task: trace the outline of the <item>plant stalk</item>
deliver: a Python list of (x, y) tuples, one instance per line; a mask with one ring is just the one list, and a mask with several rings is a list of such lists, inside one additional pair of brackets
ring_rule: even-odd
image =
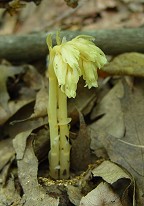
[(57, 112), (57, 92), (58, 84), (54, 71), (52, 63), (52, 57), (50, 57), (48, 72), (49, 84), (49, 91), (48, 110), (48, 115), (50, 134), (50, 141), (51, 149), (49, 153), (49, 162), (50, 176), (55, 179), (58, 179), (59, 177), (59, 167), (60, 161), (59, 142), (58, 126), (57, 119), (58, 121)]
[(58, 122), (60, 130), (60, 179), (68, 179), (69, 177), (70, 159), (70, 149), (71, 147), (69, 141), (69, 131), (68, 124), (70, 121), (70, 120), (67, 116), (67, 96), (62, 92), (60, 88), (58, 88)]

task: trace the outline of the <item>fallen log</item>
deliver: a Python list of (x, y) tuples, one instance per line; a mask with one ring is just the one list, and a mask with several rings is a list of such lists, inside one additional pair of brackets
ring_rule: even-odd
[[(138, 52), (143, 53), (144, 51), (144, 28), (133, 28), (131, 29), (123, 29), (107, 30), (85, 31), (65, 31), (61, 32), (61, 37), (66, 36), (67, 40), (69, 40), (78, 35), (82, 34), (91, 35), (95, 37), (95, 41), (96, 45), (100, 47), (106, 54), (111, 55), (115, 55), (127, 52)], [(48, 33), (31, 33), (33, 34), (17, 35), (8, 35), (0, 36), (0, 58), (2, 59), (6, 59), (10, 61), (24, 61), (29, 62), (37, 60), (43, 58), (45, 58), (48, 53), (48, 51), (46, 43), (46, 37)], [(56, 44), (55, 39), (55, 33), (53, 36), (53, 42), (54, 46)]]

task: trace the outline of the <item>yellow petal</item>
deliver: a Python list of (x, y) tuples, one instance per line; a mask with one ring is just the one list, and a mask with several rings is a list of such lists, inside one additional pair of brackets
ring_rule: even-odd
[(74, 47), (72, 46), (74, 45), (70, 45), (68, 41), (67, 43), (63, 44), (61, 48), (61, 52), (62, 56), (64, 62), (68, 64), (71, 68), (76, 68), (79, 72), (80, 74), (79, 63), (78, 65), (79, 55), (80, 54), (79, 50)]
[(64, 93), (70, 98), (72, 97), (75, 98), (76, 94), (77, 85), (79, 78), (79, 76), (77, 70), (74, 70), (73, 72), (72, 68), (69, 67), (67, 71), (66, 80), (65, 86), (64, 84), (61, 88)]
[(80, 38), (78, 39), (73, 39), (72, 41), (74, 46), (78, 49), (79, 49), (80, 53), (82, 58), (88, 61), (94, 61), (92, 62), (100, 61), (100, 58), (102, 55), (103, 59), (104, 57), (106, 62), (106, 59), (104, 54), (101, 49), (100, 50), (97, 46), (96, 47), (94, 43), (90, 41), (85, 39)]
[(87, 61), (83, 61), (83, 69), (84, 73), (83, 78), (84, 78), (86, 82), (86, 87), (87, 85), (89, 89), (92, 87), (96, 87), (98, 86), (97, 82), (98, 76), (97, 74), (97, 70), (94, 63)]
[(57, 52), (54, 58), (53, 64), (55, 73), (58, 80), (58, 84), (60, 85), (64, 85), (65, 83), (67, 71), (67, 64), (63, 61), (62, 56), (58, 53)]

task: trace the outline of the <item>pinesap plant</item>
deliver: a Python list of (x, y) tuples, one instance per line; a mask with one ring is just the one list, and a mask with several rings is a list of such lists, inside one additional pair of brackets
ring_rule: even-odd
[(101, 49), (96, 46), (93, 42), (94, 38), (91, 36), (84, 35), (80, 35), (76, 37), (69, 41), (68, 42), (64, 36), (62, 41), (58, 32), (56, 36), (56, 41), (57, 45), (53, 47), (52, 42), (52, 37), (50, 33), (47, 37), (47, 43), (49, 51), (49, 63), (48, 68), (46, 74), (49, 79), (49, 89), (48, 112), (48, 117), (50, 132), (50, 141), (49, 164), (50, 176), (55, 179), (68, 179), (70, 175), (69, 169), (70, 167), (70, 151), (71, 147), (69, 141), (69, 124), (71, 120), (67, 115), (67, 98), (75, 98), (76, 96), (77, 85), (80, 77), (84, 79), (88, 88), (94, 87), (98, 87), (97, 78), (98, 80), (97, 70), (104, 66), (107, 62), (105, 55)]

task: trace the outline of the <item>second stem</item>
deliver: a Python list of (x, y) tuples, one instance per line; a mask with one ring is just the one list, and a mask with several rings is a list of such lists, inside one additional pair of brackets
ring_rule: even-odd
[(70, 149), (71, 147), (69, 141), (69, 132), (68, 123), (70, 122), (67, 116), (67, 96), (62, 92), (60, 88), (58, 88), (58, 123), (60, 130), (60, 179), (68, 179), (69, 177), (70, 159)]

